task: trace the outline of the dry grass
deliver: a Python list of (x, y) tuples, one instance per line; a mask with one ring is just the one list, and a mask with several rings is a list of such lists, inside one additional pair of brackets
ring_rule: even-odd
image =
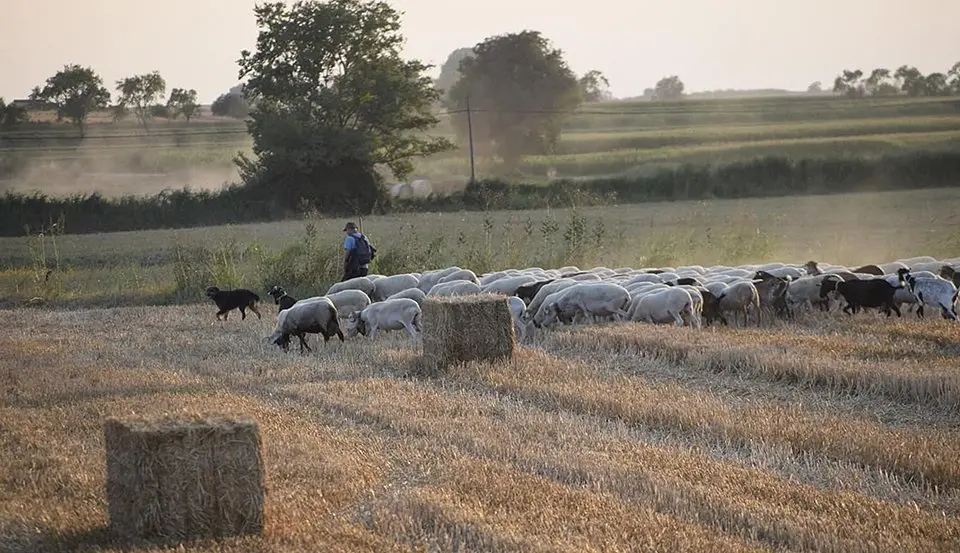
[[(0, 349), (0, 551), (120, 550), (123, 546), (108, 536), (102, 425), (106, 418), (217, 410), (227, 416), (248, 414), (260, 423), (267, 486), (264, 536), (187, 544), (190, 551), (307, 551), (468, 550), (501, 551), (954, 551), (960, 540), (957, 414), (938, 403), (863, 391), (855, 394), (787, 378), (773, 379), (758, 370), (715, 366), (712, 373), (692, 362), (622, 351), (613, 344), (627, 333), (661, 332), (650, 327), (616, 326), (560, 332), (541, 340), (538, 349), (520, 348), (512, 361), (455, 366), (434, 380), (403, 377), (418, 361), (417, 347), (401, 333), (381, 340), (336, 343), (308, 355), (284, 354), (264, 342), (272, 319), (211, 323), (208, 306), (70, 311), (5, 311)], [(826, 343), (819, 358), (840, 365), (875, 346), (892, 355), (898, 348), (924, 365), (956, 343), (954, 331), (931, 321), (899, 323), (861, 318), (859, 327), (848, 321), (765, 329), (757, 334), (722, 329), (674, 339), (674, 348), (701, 337), (714, 346), (813, 348)], [(848, 344), (830, 328), (852, 335)], [(910, 364), (896, 374), (909, 378)]]

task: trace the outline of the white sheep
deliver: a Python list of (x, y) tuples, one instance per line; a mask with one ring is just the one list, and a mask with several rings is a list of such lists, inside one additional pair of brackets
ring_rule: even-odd
[(531, 322), (545, 300), (552, 294), (578, 284), (575, 280), (564, 278), (549, 283), (540, 288), (540, 289), (527, 307), (522, 317), (525, 322)]
[(628, 316), (625, 310), (630, 300), (630, 296), (626, 289), (616, 284), (605, 282), (583, 283), (568, 288), (557, 293), (556, 297), (551, 296), (547, 298), (534, 317), (534, 323), (538, 326), (548, 326), (565, 319), (569, 321), (578, 315), (588, 318), (615, 316), (624, 319)]
[(353, 311), (361, 310), (370, 305), (371, 301), (368, 295), (361, 291), (356, 289), (348, 289), (326, 295), (330, 299), (337, 308), (341, 318), (345, 318), (347, 314)]
[(456, 280), (454, 281), (439, 283), (432, 287), (427, 294), (429, 296), (453, 296), (472, 295), (481, 293), (481, 289), (476, 283), (466, 280)]
[(925, 306), (935, 306), (940, 308), (942, 317), (946, 319), (959, 320), (955, 305), (958, 300), (958, 289), (953, 283), (941, 278), (918, 278), (907, 272), (903, 277), (907, 289), (913, 294), (920, 306), (917, 311), (918, 317), (923, 317), (923, 310)]
[(300, 342), (300, 350), (301, 354), (304, 349), (311, 350), (306, 341), (305, 334), (318, 334), (323, 335), (325, 344), (333, 335), (338, 336), (342, 343), (344, 337), (339, 325), (338, 312), (335, 305), (329, 298), (321, 296), (298, 301), (289, 308), (279, 313), (274, 331), (268, 339), (272, 343), (281, 347), (286, 352), (288, 349), (291, 336), (297, 336)]
[(829, 308), (829, 299), (821, 298), (820, 291), (823, 280), (827, 278), (837, 278), (837, 275), (830, 273), (822, 273), (818, 275), (801, 277), (788, 283), (787, 296), (787, 302), (790, 309), (804, 308), (811, 309), (816, 305), (822, 309)]
[(471, 282), (479, 286), (479, 280), (473, 271), (466, 269), (462, 269), (458, 271), (455, 271), (440, 278), (437, 283), (439, 284), (458, 281), (464, 281)]
[(760, 299), (759, 293), (755, 285), (749, 281), (741, 281), (729, 285), (722, 291), (718, 297), (718, 310), (721, 314), (727, 312), (734, 311), (734, 322), (736, 323), (740, 312), (744, 313), (744, 327), (748, 322), (748, 314), (751, 306), (756, 314), (757, 324), (760, 327), (761, 321)]
[(481, 290), (485, 293), (500, 294), (509, 296), (513, 296), (521, 286), (534, 283), (539, 280), (534, 276), (527, 274), (528, 275), (508, 276), (504, 278), (498, 279), (485, 286), (481, 286)]
[(361, 311), (350, 312), (347, 317), (347, 336), (354, 337), (359, 333), (373, 339), (379, 330), (405, 330), (414, 340), (423, 331), (422, 324), (422, 314), (420, 306), (416, 301), (408, 298), (397, 298), (371, 304)]
[(327, 296), (345, 290), (358, 290), (364, 292), (368, 297), (372, 296), (374, 289), (374, 283), (366, 277), (356, 277), (346, 281), (335, 283), (328, 289), (325, 295)]
[(411, 299), (415, 301), (419, 304), (422, 304), (426, 296), (424, 292), (418, 288), (411, 288), (396, 293), (388, 297), (387, 300), (394, 299), (402, 298), (406, 298)]
[(598, 281), (602, 280), (600, 276), (594, 273), (584, 273), (568, 277), (572, 280), (583, 282)]
[(371, 298), (374, 301), (381, 301), (401, 291), (413, 288), (417, 288), (419, 284), (419, 279), (410, 274), (400, 274), (381, 278), (374, 281), (374, 289)]
[(446, 268), (422, 273), (419, 277), (419, 281), (418, 288), (422, 290), (423, 292), (428, 293), (433, 286), (438, 283), (440, 279), (461, 269), (455, 266)]
[(680, 326), (695, 320), (693, 312), (693, 300), (690, 294), (686, 289), (678, 287), (671, 287), (663, 290), (659, 290), (641, 297), (637, 303), (630, 320), (658, 324), (666, 324), (673, 323)]
[(515, 333), (518, 339), (523, 339), (526, 335), (529, 323), (522, 321), (522, 315), (526, 309), (526, 305), (520, 297), (512, 296), (508, 296), (508, 304), (514, 324)]

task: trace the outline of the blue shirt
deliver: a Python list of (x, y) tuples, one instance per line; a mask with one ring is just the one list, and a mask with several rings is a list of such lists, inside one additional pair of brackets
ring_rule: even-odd
[[(344, 241), (344, 249), (348, 251), (348, 252), (354, 250), (357, 238), (355, 238), (363, 235), (357, 232), (356, 235), (347, 235)], [(364, 264), (360, 267), (366, 267), (370, 264)]]

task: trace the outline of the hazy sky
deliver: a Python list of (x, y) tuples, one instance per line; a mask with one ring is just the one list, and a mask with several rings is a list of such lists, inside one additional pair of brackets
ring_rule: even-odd
[[(960, 0), (595, 0), (591, 1), (553, 0), (392, 0), (392, 4), (403, 12), (406, 54), (439, 66), (453, 49), (474, 44), (491, 35), (530, 29), (541, 31), (566, 53), (566, 60), (578, 74), (597, 68), (606, 74), (617, 97), (637, 95), (664, 75), (678, 74), (690, 91), (724, 88), (803, 88), (816, 79), (828, 84), (844, 68), (896, 67), (902, 64), (916, 65), (922, 72), (945, 71), (960, 59)], [(69, 62), (90, 66), (100, 73), (111, 93), (120, 77), (157, 70), (165, 77), (168, 87), (195, 88), (205, 104), (238, 82), (236, 61), (242, 48), (253, 49), (257, 32), (252, 11), (254, 0), (168, 0), (150, 3), (140, 0), (4, 0), (0, 28), (0, 95), (9, 100), (28, 96), (30, 90)]]

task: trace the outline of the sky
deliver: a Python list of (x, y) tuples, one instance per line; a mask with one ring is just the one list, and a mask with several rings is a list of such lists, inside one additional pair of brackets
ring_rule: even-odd
[[(578, 75), (595, 68), (606, 74), (615, 97), (637, 96), (663, 76), (678, 75), (689, 92), (714, 89), (783, 88), (800, 91), (817, 79), (828, 88), (841, 69), (916, 66), (923, 72), (946, 71), (960, 59), (960, 0), (639, 0), (486, 0), (471, 3), (459, 0), (387, 0), (403, 14), (403, 31), (407, 39), (405, 54), (439, 67), (453, 49), (475, 44), (492, 35), (536, 29), (564, 52), (568, 64)], [(254, 0), (167, 0), (158, 3), (133, 0), (4, 0), (0, 29), (0, 95), (6, 99), (23, 98), (67, 63), (94, 67), (112, 93), (119, 78), (158, 70), (166, 80), (168, 89), (196, 88), (201, 103), (209, 103), (238, 82), (236, 61), (242, 49), (254, 49), (257, 31), (253, 14)]]

